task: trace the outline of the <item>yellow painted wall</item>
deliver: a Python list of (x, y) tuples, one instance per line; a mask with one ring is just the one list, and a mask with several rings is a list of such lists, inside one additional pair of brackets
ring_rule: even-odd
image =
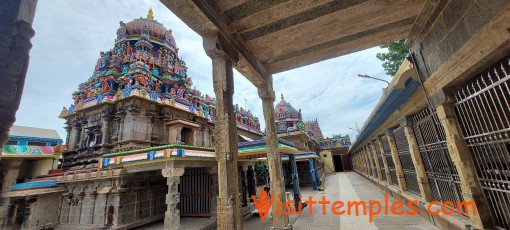
[(335, 171), (334, 163), (333, 161), (332, 152), (329, 150), (324, 150), (320, 152), (320, 157), (324, 165), (325, 172), (328, 173), (334, 173)]

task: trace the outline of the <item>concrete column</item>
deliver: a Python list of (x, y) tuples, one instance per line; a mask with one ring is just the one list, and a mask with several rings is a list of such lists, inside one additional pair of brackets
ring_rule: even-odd
[(238, 141), (237, 130), (233, 107), (234, 82), (231, 56), (228, 57), (218, 34), (214, 34), (209, 37), (204, 37), (204, 48), (208, 56), (212, 59), (213, 69), (213, 80), (214, 90), (216, 97), (216, 119), (214, 133), (214, 143), (218, 165), (218, 177), (219, 191), (217, 199), (217, 229), (243, 229), (242, 222), (242, 215), (238, 181), (237, 150)]
[(162, 170), (163, 176), (167, 178), (168, 192), (166, 198), (167, 209), (165, 213), (164, 222), (164, 230), (177, 230), (181, 229), (180, 222), (180, 210), (178, 209), (178, 205), (180, 201), (180, 195), (178, 189), (180, 182), (180, 178), (184, 173), (184, 168), (167, 168)]
[(296, 211), (298, 208), (298, 203), (300, 200), (300, 189), (298, 173), (296, 160), (295, 159), (295, 155), (293, 154), (289, 154), (289, 162), (291, 170), (291, 174), (293, 189), (294, 195), (295, 205)]
[(308, 158), (309, 164), (309, 168), (310, 174), (313, 190), (317, 190), (317, 184), (315, 172), (315, 168), (314, 159), (310, 158), (309, 160)]
[[(1, 173), (4, 173), (4, 180), (2, 184), (2, 188), (1, 192), (4, 193), (10, 191), (12, 186), (15, 184), (19, 174), (20, 166), (23, 161), (22, 159), (11, 159), (7, 160), (3, 160), (5, 165), (5, 170)], [(3, 201), (1, 205), (0, 206), (0, 222), (2, 225), (6, 223), (7, 219), (7, 214), (10, 202), (10, 198), (4, 197), (2, 197)]]
[(490, 229), (493, 225), (488, 204), (484, 197), (484, 194), (476, 174), (476, 168), (468, 147), (463, 137), (461, 128), (456, 118), (452, 103), (443, 103), (436, 105), (437, 115), (446, 134), (446, 139), (449, 153), (458, 173), (460, 179), (463, 198), (463, 200), (467, 202), (474, 201), (477, 208), (477, 213), (473, 214), (471, 209), (469, 215), (471, 224), (477, 228), (482, 229)]
[(409, 146), (409, 151), (416, 171), (418, 183), (421, 195), (423, 200), (428, 202), (433, 200), (431, 189), (426, 172), (419, 150), (418, 144), (416, 139), (410, 117), (405, 117), (401, 122), (401, 124), (404, 128), (405, 133)]
[(387, 182), (387, 184), (392, 184), (392, 180), (389, 169), (387, 162), (386, 156), (384, 150), (383, 144), (380, 138), (376, 138), (378, 139), (376, 140), (379, 146), (380, 152), (382, 157), (382, 161), (384, 168), (384, 172), (386, 176)]
[(376, 148), (374, 143), (373, 142), (370, 144), (372, 155), (373, 153), (373, 159), (375, 164), (376, 170), (375, 170), (377, 174), (378, 180), (381, 181), (382, 179), (382, 174), (380, 166), (381, 162), (379, 162), (377, 153)]
[(275, 210), (282, 208), (276, 204), (279, 202), (282, 204), (286, 202), (284, 184), (280, 168), (282, 167), (281, 162), (280, 154), (278, 150), (278, 144), (274, 110), (274, 105), (275, 95), (272, 84), (272, 77), (270, 74), (267, 79), (267, 84), (258, 87), (259, 96), (262, 100), (263, 104), (263, 110), (266, 127), (266, 135), (267, 155), (270, 178), (270, 185), (271, 193), (275, 198), (272, 205), (273, 215), (273, 229), (292, 229), (292, 226), (290, 225), (288, 216), (281, 214), (277, 216)]
[(400, 190), (403, 191), (407, 190), (407, 187), (403, 172), (396, 145), (392, 129), (387, 129), (386, 132), (387, 139), (390, 147), (392, 157), (395, 167), (398, 182)]

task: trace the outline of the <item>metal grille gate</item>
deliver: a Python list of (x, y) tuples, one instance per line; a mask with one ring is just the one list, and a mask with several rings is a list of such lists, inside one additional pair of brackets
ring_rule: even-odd
[(363, 159), (366, 166), (368, 175), (372, 176), (372, 172), (370, 163), (368, 157), (366, 150), (367, 149), (363, 149), (361, 153), (362, 153)]
[(370, 149), (369, 151), (368, 146), (365, 150), (365, 154), (370, 174), (373, 177), (375, 177), (375, 171), (373, 167), (373, 163), (369, 154), (370, 154)]
[(394, 136), (396, 144), (397, 150), (401, 163), (402, 169), (407, 186), (408, 190), (416, 194), (421, 196), (418, 183), (417, 181), (417, 177), (415, 169), (409, 150), (409, 145), (405, 134), (404, 127), (400, 127), (394, 130)]
[(411, 117), (413, 124), (413, 128), (424, 165), (432, 192), (433, 199), (439, 202), (452, 201), (455, 205), (459, 204), (457, 202), (462, 200), (462, 194), (459, 176), (449, 154), (446, 142), (445, 132), (438, 119), (434, 111), (428, 108)]
[(383, 148), (384, 153), (383, 153), (386, 158), (387, 163), (391, 178), (391, 183), (395, 185), (398, 185), (398, 181), (396, 173), (395, 165), (391, 154), (391, 151), (388, 140), (387, 141), (387, 136), (383, 136), (381, 139), (381, 141)]
[(382, 181), (386, 181), (386, 173), (382, 156), (380, 149), (379, 143), (377, 142), (375, 142), (373, 143), (376, 150), (378, 161), (380, 167), (381, 175), (381, 179)]
[(210, 217), (211, 201), (212, 195), (211, 186), (211, 175), (208, 173), (206, 168), (186, 168), (184, 173), (180, 180), (179, 190), (180, 196), (180, 201), (179, 206), (180, 212), (180, 216), (195, 216)]
[(510, 58), (507, 57), (497, 64), (480, 75), (456, 92), (456, 96), (455, 111), (474, 162), (477, 171), (477, 175), (489, 205), (495, 225), (501, 228), (510, 229), (510, 93), (509, 83), (510, 77)]

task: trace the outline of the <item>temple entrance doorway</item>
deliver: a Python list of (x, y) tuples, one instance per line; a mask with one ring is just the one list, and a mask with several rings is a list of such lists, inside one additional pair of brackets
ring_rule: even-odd
[(342, 172), (344, 171), (342, 162), (342, 158), (341, 155), (333, 155), (333, 159), (334, 167), (336, 172)]
[(203, 167), (204, 168), (186, 168), (182, 177), (181, 175), (179, 188), (180, 198), (179, 208), (180, 212), (180, 216), (197, 217), (211, 217), (212, 187), (212, 182), (211, 175), (208, 173), (207, 168)]

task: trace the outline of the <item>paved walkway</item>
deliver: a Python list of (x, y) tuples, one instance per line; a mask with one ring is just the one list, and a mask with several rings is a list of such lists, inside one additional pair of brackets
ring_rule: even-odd
[[(374, 216), (372, 224), (369, 221), (369, 217), (364, 215), (355, 216), (353, 208), (351, 215), (334, 215), (331, 210), (333, 201), (343, 201), (346, 205), (339, 210), (347, 210), (347, 201), (364, 201), (375, 200), (384, 204), (384, 194), (382, 190), (363, 177), (354, 172), (345, 172), (327, 176), (325, 182), (325, 189), (324, 193), (315, 191), (308, 187), (302, 188), (303, 200), (306, 200), (311, 195), (314, 201), (319, 201), (323, 196), (332, 203), (327, 206), (325, 215), (322, 214), (322, 205), (316, 204), (312, 206), (313, 215), (309, 216), (309, 209), (305, 208), (301, 216), (295, 215), (290, 217), (294, 230), (327, 230), (340, 229), (344, 230), (359, 229), (367, 230), (374, 229), (390, 230), (411, 229), (425, 229), (430, 230), (439, 229), (420, 216), (410, 216), (406, 215), (398, 216), (389, 214)], [(267, 219), (263, 224), (258, 215), (245, 217), (243, 226), (245, 230), (265, 230), (270, 228), (272, 223), (271, 219)], [(207, 218), (203, 219), (197, 218), (181, 218), (182, 229), (195, 229), (199, 225), (207, 225), (209, 221), (214, 220)], [(163, 225), (162, 221), (137, 229), (144, 230), (162, 229)], [(389, 200), (390, 205), (395, 200), (390, 195)], [(359, 206), (359, 212), (362, 213), (362, 208)]]
[[(354, 215), (355, 209), (353, 209), (351, 215), (334, 215), (331, 211), (331, 204), (327, 206), (326, 215), (322, 215), (322, 205), (313, 205), (313, 216), (305, 215), (300, 216), (293, 224), (295, 230), (325, 230), (340, 229), (344, 230), (357, 229), (389, 229), (393, 230), (402, 229), (438, 229), (420, 216), (410, 216), (382, 215), (374, 216), (371, 224), (368, 216), (362, 215), (358, 216)], [(346, 205), (348, 201), (364, 201), (368, 203), (369, 200), (376, 200), (384, 204), (384, 194), (382, 190), (355, 172), (344, 172), (326, 177), (326, 186), (325, 195), (320, 192), (313, 199), (317, 201), (324, 197), (333, 203), (335, 201), (343, 201)], [(390, 195), (389, 200), (390, 203), (395, 200)], [(347, 210), (346, 206), (339, 210)], [(362, 214), (361, 206), (359, 210)]]

